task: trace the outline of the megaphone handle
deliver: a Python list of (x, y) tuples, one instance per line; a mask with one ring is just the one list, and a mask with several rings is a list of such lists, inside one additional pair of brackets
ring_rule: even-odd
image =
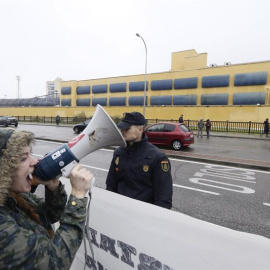
[(71, 175), (70, 174), (71, 171), (77, 163), (75, 160), (73, 161), (63, 168), (61, 170), (63, 176), (67, 178)]

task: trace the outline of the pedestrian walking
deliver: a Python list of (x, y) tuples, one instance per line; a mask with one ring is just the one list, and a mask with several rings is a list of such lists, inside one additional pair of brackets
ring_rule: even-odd
[(58, 126), (60, 122), (60, 116), (58, 114), (56, 117), (56, 125)]
[(264, 122), (264, 129), (263, 133), (260, 134), (261, 138), (263, 134), (266, 134), (266, 137), (268, 137), (269, 129), (269, 122), (267, 117), (266, 120)]
[(210, 135), (211, 126), (211, 123), (209, 119), (208, 118), (205, 125), (206, 129), (206, 134), (208, 139)]
[(198, 121), (198, 128), (197, 137), (201, 136), (199, 137), (203, 138), (203, 136), (202, 132), (203, 134), (204, 122), (202, 118)]
[(181, 116), (179, 118), (179, 123), (184, 123), (183, 114), (181, 114)]

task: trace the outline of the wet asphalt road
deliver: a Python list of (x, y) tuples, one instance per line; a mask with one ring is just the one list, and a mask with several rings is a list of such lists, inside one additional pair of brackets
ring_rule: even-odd
[[(243, 231), (260, 235), (270, 238), (270, 173), (268, 172), (229, 167), (175, 159), (171, 159), (174, 188), (173, 203), (173, 211), (178, 211), (199, 219), (236, 230)], [(220, 154), (238, 155), (245, 157), (250, 149), (248, 145), (252, 143), (252, 140), (246, 140), (226, 138), (217, 138), (213, 137), (208, 140), (204, 138), (200, 141), (199, 140), (186, 151), (206, 151), (209, 147), (209, 143), (211, 139), (210, 152)], [(112, 156), (112, 151), (103, 149), (94, 152), (82, 159), (80, 162), (90, 169), (95, 175), (96, 181), (95, 185), (101, 188), (105, 188), (105, 181)], [(19, 129), (29, 129), (35, 133), (37, 137), (42, 138), (64, 140), (70, 140), (76, 137), (71, 128), (63, 127), (50, 127), (27, 125), (20, 125)], [(34, 152), (37, 156), (42, 156), (46, 153), (53, 150), (60, 145), (53, 142), (37, 141)], [(268, 148), (269, 141), (255, 141), (252, 147), (259, 148), (252, 152), (254, 157), (261, 158), (262, 154), (258, 156), (253, 153), (262, 151), (264, 155), (270, 155), (262, 150)], [(231, 147), (226, 144), (229, 140)]]

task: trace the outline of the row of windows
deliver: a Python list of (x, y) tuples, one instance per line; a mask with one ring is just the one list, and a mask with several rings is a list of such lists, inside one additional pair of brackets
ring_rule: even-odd
[[(197, 105), (197, 95), (178, 95), (174, 96), (168, 95), (162, 96), (150, 96), (150, 106), (169, 105), (183, 105), (181, 106), (190, 105)], [(258, 92), (256, 93), (237, 93), (233, 94), (233, 105), (254, 105), (258, 104), (265, 105), (266, 92)], [(110, 97), (109, 99), (105, 98), (93, 98), (91, 103), (91, 98), (79, 99), (76, 100), (76, 106), (96, 106), (98, 103), (102, 106), (107, 106), (107, 99), (109, 102), (108, 106), (126, 106), (127, 97)], [(229, 98), (229, 94), (201, 94), (201, 105), (228, 105)], [(144, 101), (144, 96), (140, 96), (138, 97), (128, 97), (128, 106), (142, 106)], [(61, 99), (61, 106), (71, 106), (71, 99)], [(146, 95), (146, 106), (148, 103), (148, 98)]]
[[(178, 90), (185, 89), (193, 89), (198, 87), (198, 77), (193, 77), (189, 78), (170, 79), (162, 80), (155, 80), (151, 81), (151, 91), (164, 90), (170, 90), (174, 89)], [(235, 74), (234, 79), (234, 86), (242, 86), (261, 85), (265, 85), (267, 82), (267, 71), (262, 72), (244, 73), (239, 74)], [(230, 79), (230, 75), (218, 75), (214, 76), (203, 76), (201, 88), (225, 87), (229, 86)], [(109, 85), (109, 93), (123, 92), (127, 92), (127, 83), (114, 83)], [(138, 91), (144, 91), (145, 81), (141, 81), (137, 82), (129, 82), (129, 92)], [(108, 89), (108, 84), (103, 84), (99, 85), (92, 85), (92, 94), (101, 93), (107, 93)], [(90, 86), (80, 86), (76, 88), (76, 95), (90, 94)], [(61, 90), (62, 95), (71, 95), (71, 87), (62, 87)], [(148, 80), (146, 86), (146, 90), (148, 90)]]

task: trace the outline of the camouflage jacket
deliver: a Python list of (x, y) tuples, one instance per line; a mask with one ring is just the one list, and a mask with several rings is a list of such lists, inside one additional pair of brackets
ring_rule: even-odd
[[(32, 207), (40, 217), (42, 225), (39, 224), (31, 219), (21, 210), (17, 207), (15, 198), (9, 197), (4, 206), (0, 206), (0, 269), (23, 269), (42, 269), (46, 270), (53, 269), (69, 269), (83, 238), (83, 229), (85, 221), (87, 198), (78, 199), (71, 194), (67, 204), (67, 195), (64, 188), (61, 184), (56, 191), (52, 192), (46, 189), (45, 194), (45, 200), (31, 193), (21, 195)], [(47, 230), (51, 228), (50, 223), (54, 223), (60, 220), (60, 225), (50, 240)]]

